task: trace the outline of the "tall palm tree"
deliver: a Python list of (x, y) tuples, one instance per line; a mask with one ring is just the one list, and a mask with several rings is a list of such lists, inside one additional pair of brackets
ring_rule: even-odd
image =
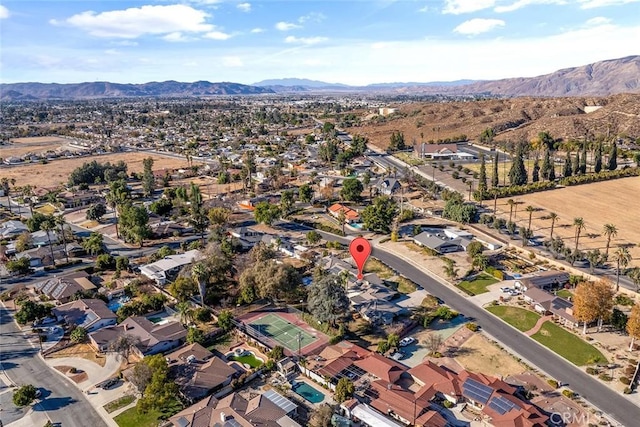
[(553, 235), (555, 223), (556, 221), (559, 217), (556, 213), (552, 212), (548, 215), (549, 220), (550, 218), (552, 222), (551, 225), (550, 236), (550, 240), (553, 240)]
[(582, 217), (575, 217), (573, 221), (573, 225), (575, 228), (575, 249), (577, 252), (579, 240), (581, 232), (586, 228), (584, 221)]
[(195, 317), (195, 312), (191, 306), (188, 301), (177, 303), (176, 307), (177, 311), (178, 311), (181, 323), (187, 324), (193, 321)]
[(605, 256), (608, 260), (608, 255), (610, 247), (610, 245), (612, 237), (616, 237), (618, 232), (617, 227), (613, 224), (609, 223), (604, 225), (603, 229), (603, 233), (607, 238), (605, 254)]
[(513, 208), (516, 202), (512, 199), (508, 199), (507, 202), (510, 208), (510, 211), (509, 222), (513, 222), (512, 221)]
[(640, 267), (634, 267), (628, 274), (629, 278), (633, 281), (636, 287), (636, 291), (637, 293), (640, 287)]
[(55, 225), (59, 226), (62, 239), (63, 240), (64, 250), (67, 265), (69, 262), (69, 258), (67, 248), (67, 244), (65, 232), (65, 226), (67, 223), (63, 215), (59, 215), (54, 217), (54, 221)]
[(10, 197), (10, 191), (12, 186), (15, 186), (15, 179), (13, 178), (11, 179), (4, 177), (0, 180), (0, 187), (4, 190), (4, 194), (7, 198), (8, 208), (10, 213), (12, 213)]
[(197, 262), (199, 263), (194, 264), (191, 271), (191, 276), (198, 284), (199, 291), (201, 298), (201, 306), (205, 308), (204, 300), (206, 292), (206, 286), (209, 280), (211, 273), (205, 264), (201, 262)]
[(531, 230), (532, 215), (535, 210), (536, 210), (533, 206), (529, 205), (526, 207), (526, 211), (529, 213), (528, 224), (528, 229)]
[(616, 292), (619, 291), (619, 283), (620, 273), (621, 267), (627, 267), (631, 259), (631, 255), (626, 247), (619, 247), (614, 253), (614, 259), (616, 262)]
[(50, 232), (55, 229), (55, 224), (50, 220), (46, 220), (41, 223), (40, 228), (46, 232), (48, 241), (48, 244), (52, 261), (52, 265), (55, 266), (55, 260), (53, 251), (52, 246), (52, 242), (50, 236)]

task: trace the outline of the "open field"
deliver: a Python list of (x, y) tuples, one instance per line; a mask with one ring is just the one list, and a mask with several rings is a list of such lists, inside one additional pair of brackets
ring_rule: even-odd
[(479, 372), (486, 375), (501, 376), (506, 376), (518, 374), (525, 372), (526, 368), (505, 351), (490, 342), (482, 334), (475, 334), (463, 344), (459, 355), (455, 356), (455, 360), (459, 363), (466, 369), (473, 372)]
[(488, 311), (499, 317), (507, 323), (519, 330), (523, 332), (531, 330), (536, 324), (541, 315), (528, 310), (516, 307), (506, 306), (493, 306), (487, 308)]
[(185, 159), (159, 155), (154, 153), (140, 152), (122, 152), (88, 157), (61, 159), (52, 161), (46, 164), (35, 163), (3, 168), (1, 173), (3, 177), (12, 178), (16, 178), (16, 185), (22, 186), (26, 185), (30, 185), (38, 187), (50, 187), (66, 183), (71, 172), (84, 163), (96, 160), (103, 163), (108, 161), (114, 163), (122, 160), (126, 162), (128, 166), (128, 172), (143, 172), (143, 159), (150, 157), (154, 160), (154, 169), (173, 168), (187, 168), (188, 165)]
[(477, 295), (488, 292), (487, 287), (498, 282), (498, 279), (486, 274), (482, 273), (478, 275), (471, 281), (464, 281), (460, 282), (457, 286), (461, 288), (466, 292), (471, 295)]
[[(616, 180), (587, 184), (513, 197), (518, 204), (517, 220), (518, 226), (528, 226), (528, 213), (524, 210), (528, 204), (539, 210), (532, 215), (532, 230), (535, 236), (549, 237), (551, 221), (544, 218), (551, 212), (555, 212), (559, 216), (554, 229), (554, 235), (563, 238), (566, 244), (573, 248), (575, 230), (572, 225), (574, 217), (583, 217), (586, 228), (582, 233), (579, 244), (581, 250), (599, 249), (604, 252), (606, 244), (606, 238), (602, 233), (603, 226), (608, 223), (614, 224), (618, 230), (618, 235), (612, 239), (610, 253), (619, 245), (635, 245), (628, 248), (633, 258), (629, 267), (640, 266), (640, 227), (638, 227), (638, 212), (640, 212), (640, 177), (631, 177)], [(498, 211), (508, 219), (509, 213), (508, 198), (498, 199)]]
[(578, 366), (582, 366), (594, 363), (606, 363), (606, 358), (599, 350), (576, 335), (547, 320), (542, 326), (539, 332), (530, 337), (534, 339), (566, 359)]
[(53, 136), (55, 137), (44, 137), (16, 138), (11, 140), (11, 144), (4, 145), (0, 145), (0, 157), (5, 158), (15, 156), (22, 156), (28, 154), (37, 154), (49, 151), (55, 151), (64, 147), (72, 150), (74, 149), (68, 146), (71, 141), (66, 139)]

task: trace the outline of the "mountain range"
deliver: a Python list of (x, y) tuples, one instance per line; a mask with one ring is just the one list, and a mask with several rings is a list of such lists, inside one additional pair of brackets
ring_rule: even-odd
[(381, 83), (364, 86), (351, 86), (339, 83), (331, 83), (315, 80), (292, 78), (264, 80), (250, 85), (226, 82), (213, 83), (206, 81), (187, 83), (173, 81), (127, 84), (104, 82), (91, 82), (68, 84), (44, 83), (17, 83), (0, 85), (0, 100), (69, 99), (135, 97), (192, 97), (223, 95), (247, 95), (285, 93), (349, 92), (418, 95), (469, 95), (478, 94), (515, 97), (524, 96), (550, 97), (573, 96), (605, 96), (620, 93), (640, 93), (640, 55), (606, 60), (582, 66), (558, 70), (552, 73), (535, 77), (512, 78), (488, 81), (460, 80), (449, 82), (409, 82)]

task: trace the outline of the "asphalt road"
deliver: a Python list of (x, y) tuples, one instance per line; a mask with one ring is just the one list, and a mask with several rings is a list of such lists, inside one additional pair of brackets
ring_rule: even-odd
[(64, 427), (87, 427), (106, 427), (106, 424), (79, 390), (68, 381), (52, 371), (37, 355), (38, 350), (30, 345), (28, 337), (19, 330), (8, 310), (0, 305), (0, 326), (2, 333), (2, 339), (0, 343), (0, 362), (8, 377), (17, 385), (31, 384), (42, 390), (42, 396), (39, 403), (33, 405), (34, 411), (46, 411), (48, 416), (54, 423), (58, 422)]
[[(421, 271), (409, 263), (396, 256), (374, 247), (372, 255), (420, 286), (429, 293), (443, 300), (448, 306), (472, 319), (487, 333), (533, 365), (541, 369), (553, 378), (561, 382), (600, 409), (612, 419), (627, 427), (638, 425), (640, 418), (640, 408), (623, 396), (612, 390), (553, 352), (509, 326), (498, 318), (469, 301), (465, 298)], [(340, 237), (320, 231), (324, 238), (331, 240), (337, 240), (343, 243), (347, 243), (352, 239)]]

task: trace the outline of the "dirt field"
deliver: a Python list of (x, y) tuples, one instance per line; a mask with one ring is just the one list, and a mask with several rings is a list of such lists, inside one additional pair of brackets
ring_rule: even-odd
[(61, 350), (51, 354), (47, 357), (53, 358), (74, 357), (79, 357), (88, 360), (97, 364), (104, 367), (107, 359), (103, 356), (98, 354), (92, 346), (88, 344), (77, 344), (70, 347)]
[(22, 156), (26, 154), (36, 154), (48, 151), (54, 151), (69, 145), (69, 140), (57, 137), (33, 137), (29, 138), (20, 138), (12, 139), (10, 144), (0, 146), (0, 157), (5, 158), (15, 156)]
[[(640, 266), (640, 184), (640, 176), (583, 185), (513, 197), (518, 203), (517, 220), (518, 226), (528, 226), (528, 214), (524, 209), (529, 205), (542, 210), (533, 213), (531, 227), (534, 233), (547, 239), (550, 231), (551, 221), (543, 218), (553, 211), (559, 216), (554, 229), (554, 236), (562, 237), (567, 245), (573, 248), (575, 229), (572, 225), (574, 217), (583, 217), (586, 228), (581, 234), (579, 244), (581, 251), (599, 248), (602, 252), (606, 246), (606, 238), (602, 233), (603, 225), (609, 223), (614, 224), (618, 230), (617, 237), (612, 238), (610, 256), (618, 245), (635, 245), (628, 248), (633, 258), (629, 267)], [(506, 198), (498, 200), (498, 211), (504, 212), (508, 220), (509, 208)]]
[[(12, 178), (16, 178), (16, 185), (22, 186), (27, 185), (50, 187), (66, 183), (70, 172), (84, 163), (92, 160), (96, 160), (103, 163), (108, 161), (112, 163), (122, 160), (126, 162), (128, 166), (128, 173), (135, 172), (142, 172), (143, 168), (143, 159), (149, 157), (154, 159), (154, 169), (173, 168), (184, 168), (188, 167), (186, 160), (181, 158), (175, 158), (158, 155), (153, 153), (131, 152), (109, 154), (98, 156), (55, 160), (45, 164), (30, 164), (3, 168), (1, 173), (3, 177)], [(0, 150), (0, 154), (5, 153)]]
[(466, 369), (473, 372), (482, 372), (483, 374), (495, 376), (506, 376), (518, 374), (525, 372), (526, 368), (514, 359), (511, 355), (497, 347), (496, 345), (488, 341), (485, 337), (480, 334), (475, 334), (460, 347), (465, 351), (454, 359)]

